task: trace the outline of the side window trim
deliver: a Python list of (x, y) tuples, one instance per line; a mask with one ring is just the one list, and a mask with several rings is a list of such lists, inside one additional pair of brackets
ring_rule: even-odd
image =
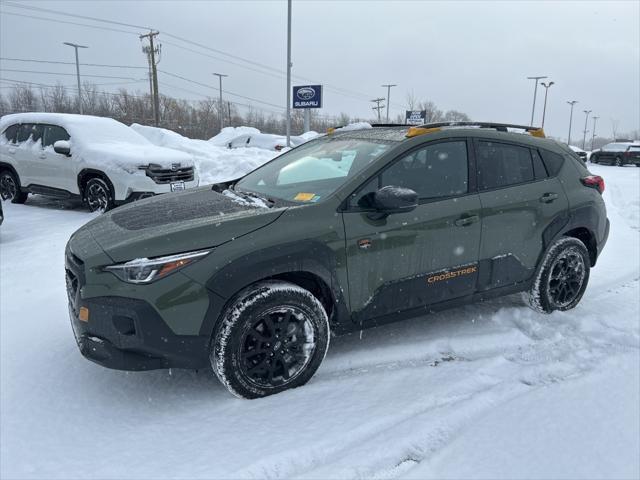
[(410, 155), (423, 148), (441, 143), (460, 142), (465, 142), (467, 151), (467, 166), (468, 170), (467, 183), (467, 192), (459, 194), (442, 197), (425, 197), (419, 198), (419, 205), (458, 198), (477, 193), (477, 184), (475, 172), (476, 168), (474, 146), (471, 138), (459, 136), (461, 137), (450, 137), (424, 142), (398, 155), (388, 162), (365, 180), (349, 195), (341, 205), (338, 211), (357, 212), (369, 212), (373, 209), (358, 206), (351, 203), (352, 199), (356, 196), (376, 177), (378, 178), (378, 188), (381, 188), (381, 177), (385, 170), (389, 169), (398, 161), (406, 156)]

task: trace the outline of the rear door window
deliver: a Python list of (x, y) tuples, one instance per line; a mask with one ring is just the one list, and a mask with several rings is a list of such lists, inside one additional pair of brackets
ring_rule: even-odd
[(59, 126), (51, 125), (44, 125), (44, 134), (43, 147), (52, 147), (55, 143), (60, 140), (69, 141), (70, 137), (67, 131), (63, 128)]
[(24, 143), (31, 138), (34, 128), (34, 124), (21, 124), (18, 129), (16, 141), (19, 143)]
[(486, 190), (505, 187), (533, 181), (535, 177), (530, 149), (525, 147), (513, 145), (480, 140), (478, 146), (477, 164), (479, 185), (480, 190)]

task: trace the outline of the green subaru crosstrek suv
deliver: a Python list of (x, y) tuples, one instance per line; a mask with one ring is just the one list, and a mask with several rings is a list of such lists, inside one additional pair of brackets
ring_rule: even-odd
[(256, 399), (307, 383), (322, 362), (332, 333), (341, 334), (466, 303), (526, 291), (529, 305), (543, 313), (574, 308), (585, 291), (590, 273), (608, 237), (609, 224), (602, 196), (604, 181), (591, 173), (571, 150), (527, 126), (518, 134), (505, 124), (432, 124), (413, 128), (384, 126), (358, 130), (337, 130), (287, 152), (236, 181), (139, 201), (104, 214), (76, 231), (67, 244), (65, 265), (71, 320), (81, 354), (106, 367), (131, 371), (173, 367), (199, 369), (210, 365), (223, 384), (237, 396)]

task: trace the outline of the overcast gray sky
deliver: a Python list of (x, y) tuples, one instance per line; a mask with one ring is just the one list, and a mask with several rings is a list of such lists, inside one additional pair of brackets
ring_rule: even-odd
[[(550, 136), (567, 137), (569, 114), (568, 100), (577, 100), (572, 137), (582, 135), (585, 108), (599, 116), (597, 132), (610, 135), (612, 119), (618, 121), (620, 133), (640, 128), (640, 1), (498, 1), (293, 1), (293, 74), (326, 85), (323, 114), (331, 115), (345, 112), (353, 116), (372, 117), (370, 99), (387, 95), (381, 84), (397, 83), (391, 94), (391, 115), (403, 112), (408, 91), (420, 98), (432, 100), (442, 109), (457, 109), (476, 119), (529, 124), (534, 86), (527, 76), (546, 75), (557, 84), (550, 88), (545, 129)], [(207, 85), (218, 86), (212, 72), (227, 73), (223, 89), (266, 102), (255, 106), (274, 111), (285, 105), (286, 33), (287, 1), (50, 1), (0, 2), (0, 57), (72, 62), (74, 50), (61, 44), (64, 40), (88, 45), (90, 49), (81, 51), (81, 62), (138, 66), (147, 65), (136, 34), (143, 30), (15, 7), (13, 3), (159, 29), (163, 55), (159, 69)], [(2, 78), (52, 84), (58, 81), (73, 86), (75, 77), (7, 71), (20, 69), (75, 74), (73, 65), (41, 64), (1, 60), (0, 67)], [(160, 73), (160, 92), (190, 100), (217, 95), (217, 91)], [(146, 70), (82, 67), (83, 74), (145, 79)], [(168, 37), (168, 33), (274, 69), (257, 66)], [(132, 34), (13, 15), (18, 14), (125, 30)], [(96, 83), (117, 83), (101, 87), (112, 91), (128, 80), (91, 78)], [(544, 89), (539, 88), (535, 124), (541, 121)], [(147, 92), (148, 80), (123, 86)], [(229, 97), (233, 101), (252, 103), (239, 97)], [(202, 56), (183, 47), (210, 55)], [(339, 94), (334, 88), (349, 90)], [(295, 79), (294, 84), (310, 83)]]

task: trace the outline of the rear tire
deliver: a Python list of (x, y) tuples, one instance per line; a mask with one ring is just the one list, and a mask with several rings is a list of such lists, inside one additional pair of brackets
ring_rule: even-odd
[(281, 281), (265, 281), (248, 288), (238, 294), (223, 315), (215, 333), (210, 354), (210, 360), (215, 374), (231, 393), (241, 398), (250, 399), (260, 398), (304, 385), (314, 374), (323, 360), (329, 344), (329, 325), (326, 311), (318, 299), (310, 292), (292, 283)]
[(84, 188), (84, 200), (90, 211), (103, 213), (111, 209), (115, 206), (114, 195), (112, 190), (104, 179), (97, 177), (93, 177), (88, 179)]
[(624, 163), (621, 157), (620, 158), (619, 156), (615, 158), (615, 163), (614, 161), (615, 166), (621, 167), (624, 166)]
[(0, 196), (2, 200), (8, 200), (15, 204), (24, 204), (28, 197), (28, 193), (21, 191), (19, 178), (17, 176), (13, 171), (7, 169), (0, 171)]
[(583, 242), (576, 238), (570, 237), (562, 237), (550, 248), (543, 259), (533, 285), (526, 298), (530, 307), (539, 312), (548, 314), (556, 310), (564, 311), (574, 308), (580, 301), (587, 286), (590, 272), (590, 260), (588, 251)]

